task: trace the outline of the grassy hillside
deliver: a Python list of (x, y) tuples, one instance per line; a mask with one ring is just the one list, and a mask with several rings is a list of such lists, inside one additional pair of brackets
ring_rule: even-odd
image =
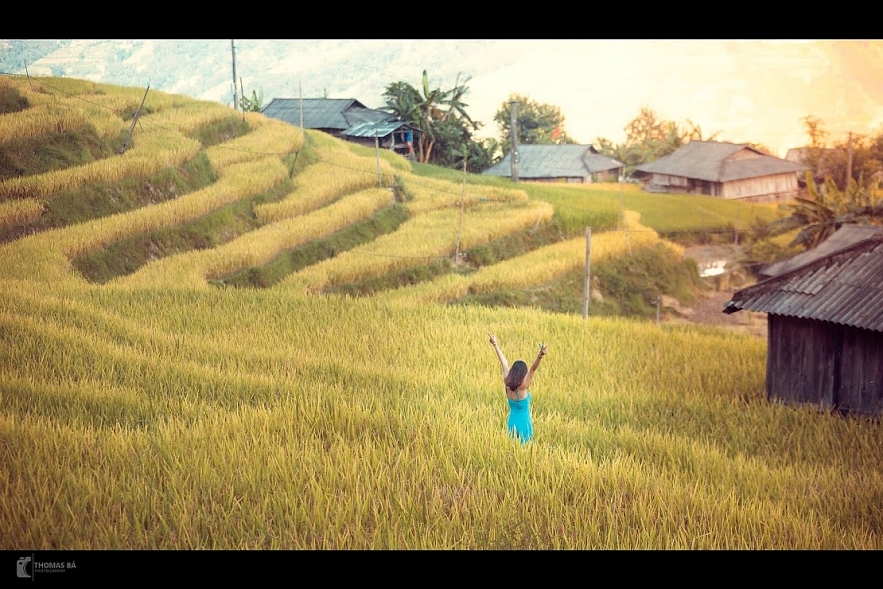
[[(697, 287), (675, 239), (710, 239), (749, 227), (753, 217), (777, 211), (692, 197), (665, 197), (611, 187), (530, 186), (416, 165), (264, 118), (176, 95), (148, 92), (141, 117), (132, 125), (143, 92), (61, 78), (0, 79), (0, 380), (0, 546), (6, 549), (493, 548), (810, 548), (881, 549), (883, 478), (878, 458), (883, 447), (879, 423), (768, 403), (764, 398), (765, 341), (731, 332), (654, 323), (643, 317), (629, 284), (690, 295)], [(522, 448), (505, 432), (506, 402), (487, 332), (496, 334), (510, 359), (531, 358), (541, 340), (551, 349), (532, 386), (536, 440)], [(600, 293), (617, 293), (583, 320), (579, 308), (587, 226), (593, 227), (591, 258)]]

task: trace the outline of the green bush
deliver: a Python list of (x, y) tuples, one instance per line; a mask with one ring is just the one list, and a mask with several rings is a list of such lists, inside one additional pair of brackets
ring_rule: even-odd
[[(695, 260), (689, 259), (678, 260), (664, 244), (657, 244), (624, 257), (606, 260), (593, 265), (592, 274), (605, 301), (616, 301), (615, 306), (609, 309), (615, 314), (631, 317), (641, 317), (648, 318), (655, 314), (657, 298), (663, 295), (674, 297), (682, 304), (690, 305), (696, 301), (696, 293), (707, 287), (699, 275)], [(596, 314), (605, 314), (605, 306), (601, 306)]]

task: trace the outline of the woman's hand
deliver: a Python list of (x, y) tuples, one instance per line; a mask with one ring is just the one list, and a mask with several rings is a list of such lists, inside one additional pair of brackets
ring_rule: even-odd
[(495, 336), (488, 333), (490, 344), (495, 347), (497, 346), (497, 341)]
[(543, 343), (541, 344), (540, 345), (540, 350), (539, 355), (540, 357), (544, 357), (548, 352), (548, 347)]

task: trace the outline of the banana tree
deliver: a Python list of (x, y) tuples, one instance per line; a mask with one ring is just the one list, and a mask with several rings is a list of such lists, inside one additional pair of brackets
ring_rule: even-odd
[(437, 141), (437, 133), (439, 125), (447, 122), (454, 117), (459, 117), (475, 129), (476, 125), (464, 110), (468, 105), (462, 100), (469, 88), (465, 85), (468, 78), (461, 83), (458, 76), (453, 88), (444, 91), (439, 88), (431, 89), (429, 84), (427, 71), (424, 69), (422, 77), (422, 93), (407, 82), (399, 81), (388, 85), (383, 95), (386, 102), (384, 110), (392, 113), (404, 120), (413, 123), (420, 132), (417, 143), (417, 158), (422, 163), (428, 163), (432, 155), (432, 151)]
[(833, 179), (828, 176), (820, 187), (813, 179), (810, 171), (805, 174), (808, 198), (799, 197), (791, 204), (787, 205), (790, 215), (769, 224), (770, 235), (779, 235), (796, 229), (800, 229), (790, 244), (812, 249), (828, 238), (844, 224), (883, 224), (883, 199), (876, 192), (851, 179), (845, 191), (839, 190)]

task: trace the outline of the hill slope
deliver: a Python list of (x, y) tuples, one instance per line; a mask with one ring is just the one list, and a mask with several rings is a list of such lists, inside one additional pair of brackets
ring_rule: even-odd
[[(484, 124), (481, 134), (499, 136), (492, 117), (513, 92), (561, 107), (569, 135), (584, 143), (596, 142), (598, 137), (624, 141), (623, 128), (646, 106), (668, 121), (691, 121), (722, 140), (763, 144), (783, 158), (788, 148), (807, 144), (803, 117), (811, 115), (825, 122), (832, 141), (846, 140), (847, 132), (871, 131), (883, 124), (883, 97), (875, 76), (883, 65), (883, 42), (872, 40), (767, 41), (763, 40), (360, 40), (235, 40), (235, 78), (247, 95), (258, 91), (267, 103), (273, 98), (318, 97), (357, 98), (370, 107), (380, 107), (385, 86), (401, 79), (419, 87), (421, 72), (426, 69), (434, 86), (450, 87), (458, 75), (471, 77), (466, 98), (472, 118)], [(0, 39), (0, 72), (63, 76), (119, 85), (153, 89), (233, 105), (233, 51), (230, 40), (35, 40)]]
[[(700, 218), (731, 222), (736, 211), (713, 199), (671, 200), (601, 188), (524, 187), (472, 178), (463, 185), (428, 169), (418, 175), (406, 161), (209, 102), (151, 91), (139, 121), (131, 125), (144, 91), (50, 77), (0, 85), (0, 153), (7, 162), (0, 183), (0, 260), (0, 547), (8, 550), (155, 549), (242, 550), (256, 549), (807, 549), (880, 549), (882, 478), (879, 459), (883, 446), (878, 424), (768, 404), (764, 397), (765, 340), (719, 330), (547, 311), (445, 303), (458, 298), (541, 286), (584, 263), (584, 241), (564, 228), (603, 227), (592, 239), (592, 260), (625, 263), (634, 272), (676, 247), (643, 223), (648, 217), (666, 231), (693, 226), (690, 213), (668, 220), (659, 211), (690, 202)], [(506, 434), (506, 403), (487, 333), (495, 333), (510, 359), (531, 358), (542, 340), (551, 350), (531, 386), (535, 441), (523, 448)], [(455, 263), (458, 243), (475, 267)], [(367, 291), (356, 298), (338, 290), (356, 285)]]
[[(237, 114), (220, 105), (179, 96), (49, 77), (36, 91), (22, 80), (6, 86), (10, 104), (31, 103), (19, 113), (9, 112), (8, 140), (0, 153), (0, 193), (5, 221), (0, 227), (0, 237), (15, 249), (42, 242), (68, 261), (76, 277), (99, 283), (164, 283), (266, 287), (293, 283), (310, 291), (367, 295), (455, 274), (461, 285), (444, 296), (447, 300), (547, 308), (557, 312), (578, 313), (582, 308), (585, 240), (576, 228), (592, 222), (598, 228), (611, 227), (623, 213), (609, 209), (613, 192), (563, 193), (570, 203), (586, 202), (589, 206), (569, 218), (526, 193), (549, 188), (513, 185), (502, 179), (473, 177), (467, 188), (450, 179), (412, 172), (411, 164), (390, 152), (377, 153), (311, 131), (307, 133), (255, 113)], [(674, 247), (645, 252), (644, 246), (663, 242), (635, 216), (628, 216), (634, 239), (627, 233), (596, 234), (595, 291), (606, 299), (592, 307), (592, 313), (652, 317), (654, 301), (662, 294), (690, 302), (700, 287), (695, 270)], [(654, 255), (651, 274), (617, 270), (606, 262), (625, 250), (638, 257)], [(134, 128), (128, 123), (143, 98), (144, 110)], [(496, 278), (488, 282), (483, 266), (495, 266)], [(618, 295), (612, 285), (622, 283)]]

